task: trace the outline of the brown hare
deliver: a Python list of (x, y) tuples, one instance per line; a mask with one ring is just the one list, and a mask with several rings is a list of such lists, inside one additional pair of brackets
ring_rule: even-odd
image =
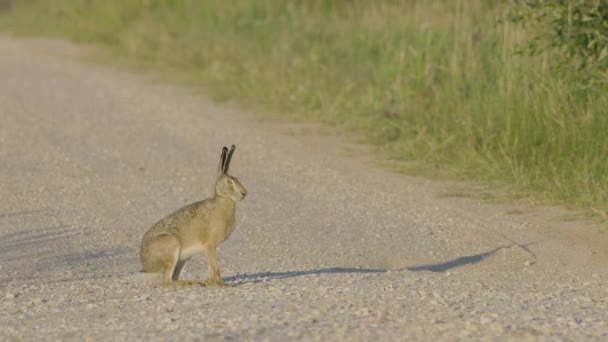
[[(231, 159), (236, 147), (233, 144), (229, 152), (225, 146), (222, 150), (219, 165), (219, 177), (216, 183), (214, 197), (190, 204), (172, 213), (155, 224), (144, 234), (140, 251), (140, 260), (143, 267), (143, 272), (161, 274), (163, 285), (170, 286), (229, 286), (222, 280), (216, 257), (216, 248), (230, 236), (235, 226), (235, 204), (247, 195), (246, 190), (236, 177), (228, 175), (228, 171)], [(209, 276), (205, 281), (189, 281), (179, 280), (180, 274), (187, 261), (194, 255), (203, 251), (207, 254)]]

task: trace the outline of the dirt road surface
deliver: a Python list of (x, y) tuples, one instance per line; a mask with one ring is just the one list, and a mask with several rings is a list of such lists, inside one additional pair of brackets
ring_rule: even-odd
[[(372, 165), (364, 152), (349, 157), (338, 138), (287, 134), (279, 125), (268, 125), (241, 111), (217, 105), (185, 88), (163, 84), (148, 77), (78, 61), (79, 48), (57, 41), (27, 41), (1, 37), (0, 42), (0, 340), (383, 340), (608, 340), (608, 235), (602, 227), (580, 222), (566, 223), (552, 217), (551, 209), (536, 209), (517, 216), (506, 212), (508, 204), (491, 204), (471, 199), (441, 196), (450, 190), (442, 183), (395, 174)], [(132, 276), (139, 270), (138, 250), (143, 231), (165, 215), (186, 204), (210, 196), (214, 184), (220, 147), (234, 143), (238, 146), (230, 169), (250, 191), (248, 197), (237, 206), (237, 228), (218, 251), (219, 265), (230, 288), (167, 289)], [(206, 259), (201, 255), (186, 266), (183, 278), (200, 279), (206, 276)]]

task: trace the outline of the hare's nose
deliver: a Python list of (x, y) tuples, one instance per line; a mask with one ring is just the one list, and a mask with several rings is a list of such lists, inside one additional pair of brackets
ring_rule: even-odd
[(247, 195), (247, 191), (242, 191), (242, 194), (243, 198)]

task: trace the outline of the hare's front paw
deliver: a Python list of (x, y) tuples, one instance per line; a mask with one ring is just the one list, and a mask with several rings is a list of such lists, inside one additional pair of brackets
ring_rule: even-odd
[(179, 287), (183, 288), (192, 287), (203, 287), (208, 286), (202, 281), (196, 281), (182, 280), (178, 280), (176, 281), (164, 282), (161, 284), (165, 287)]
[(213, 279), (211, 278), (204, 281), (205, 286), (212, 287), (222, 287), (220, 288), (231, 287), (221, 279)]

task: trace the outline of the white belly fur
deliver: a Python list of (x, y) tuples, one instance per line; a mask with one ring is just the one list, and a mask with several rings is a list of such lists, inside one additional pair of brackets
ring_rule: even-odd
[(193, 245), (182, 248), (180, 252), (179, 259), (182, 260), (186, 260), (197, 254), (201, 254), (205, 251), (205, 247), (201, 244), (195, 244), (197, 245)]

